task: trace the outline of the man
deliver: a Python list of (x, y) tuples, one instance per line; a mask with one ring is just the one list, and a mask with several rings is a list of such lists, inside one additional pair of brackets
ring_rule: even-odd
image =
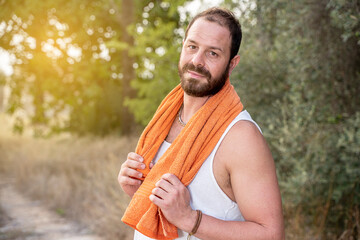
[[(150, 161), (137, 153), (129, 153), (126, 161), (122, 164), (118, 178), (121, 188), (133, 199), (129, 206), (130, 210), (123, 216), (123, 221), (136, 229), (134, 239), (153, 239), (148, 237), (163, 239), (172, 239), (174, 235), (166, 233), (167, 221), (178, 229), (178, 239), (284, 239), (284, 231), (281, 201), (273, 159), (259, 128), (246, 111), (242, 110), (241, 103), (232, 103), (229, 99), (238, 97), (222, 91), (226, 88), (232, 93), (228, 78), (240, 59), (237, 54), (241, 40), (241, 26), (230, 11), (218, 8), (212, 8), (197, 15), (187, 28), (179, 62), (179, 73), (183, 95), (181, 107), (177, 105), (177, 115), (172, 114), (171, 124), (160, 147), (156, 145), (156, 156)], [(201, 164), (194, 177), (186, 178), (187, 174), (197, 163), (197, 156), (194, 164), (184, 173), (175, 170), (176, 174), (171, 173), (179, 164), (155, 180), (153, 185), (144, 185), (152, 173), (160, 170), (165, 165), (177, 160), (179, 154), (183, 154), (184, 150), (180, 150), (174, 154), (168, 153), (189, 143), (193, 131), (198, 129), (200, 125), (206, 127), (224, 119), (216, 114), (203, 117), (216, 104), (223, 101), (230, 101), (224, 105), (232, 105), (231, 109), (241, 108), (230, 121), (224, 120), (225, 124), (221, 131), (221, 137), (213, 137), (216, 141), (216, 146), (211, 145), (211, 152)], [(136, 216), (138, 210), (143, 212), (139, 215), (147, 214), (142, 205), (147, 200), (138, 201), (139, 195), (144, 194), (149, 186), (151, 191), (146, 198), (159, 208), (158, 215), (159, 229), (165, 231), (164, 235), (146, 231), (154, 224), (147, 224), (147, 220), (139, 220), (141, 216)], [(198, 130), (199, 134), (194, 137), (194, 144), (200, 141), (207, 141), (208, 137), (201, 138), (203, 131), (212, 132), (213, 126), (208, 130)], [(144, 168), (152, 168), (144, 182), (140, 181), (144, 176)], [(198, 147), (196, 151), (202, 151), (211, 141)], [(195, 150), (190, 146), (189, 151), (184, 158)], [(161, 105), (154, 118), (162, 111)], [(215, 100), (222, 94), (222, 100)], [(145, 135), (143, 142), (149, 141)], [(221, 115), (228, 113), (227, 109)], [(143, 150), (143, 156), (148, 153)]]

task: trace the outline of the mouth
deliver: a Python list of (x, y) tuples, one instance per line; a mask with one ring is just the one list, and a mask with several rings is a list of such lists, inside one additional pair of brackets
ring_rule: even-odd
[(197, 79), (202, 78), (206, 77), (205, 76), (199, 73), (194, 71), (189, 70), (187, 71), (191, 78), (196, 78)]

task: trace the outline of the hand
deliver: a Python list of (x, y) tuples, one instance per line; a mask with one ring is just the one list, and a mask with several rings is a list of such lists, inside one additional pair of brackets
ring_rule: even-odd
[(163, 175), (161, 179), (155, 184), (156, 187), (152, 191), (152, 193), (149, 197), (150, 200), (161, 209), (162, 212), (168, 221), (173, 224), (177, 227), (187, 232), (191, 231), (194, 224), (196, 222), (197, 214), (190, 206), (190, 194), (186, 186), (173, 174), (168, 173)]
[[(127, 157), (127, 159), (121, 166), (118, 177), (118, 181), (121, 187), (125, 193), (131, 197), (133, 196), (140, 186), (142, 182), (142, 181), (138, 179), (143, 177), (143, 174), (136, 169), (145, 169), (145, 165), (143, 162), (143, 158), (139, 155), (133, 152), (130, 152)], [(150, 167), (151, 169), (153, 165), (151, 162)]]

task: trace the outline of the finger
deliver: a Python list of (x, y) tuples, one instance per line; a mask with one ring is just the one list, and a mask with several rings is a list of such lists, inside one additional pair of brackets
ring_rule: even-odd
[(129, 177), (138, 178), (142, 178), (143, 176), (144, 175), (140, 172), (131, 168), (124, 168), (120, 173), (120, 175)]
[(174, 187), (170, 182), (164, 179), (160, 179), (155, 185), (156, 186), (160, 188), (161, 188), (167, 192), (170, 192)]
[(144, 163), (134, 160), (128, 160), (130, 159), (127, 160), (123, 163), (122, 168), (126, 168), (139, 169), (145, 169), (146, 165)]
[(141, 185), (142, 181), (137, 179), (135, 179), (130, 177), (120, 176), (118, 180), (121, 185)]
[(150, 170), (154, 165), (154, 163), (152, 162), (150, 162), (149, 166)]
[(150, 201), (154, 203), (156, 205), (161, 208), (163, 201), (163, 200), (157, 197), (153, 194), (152, 193), (149, 197)]
[(157, 197), (162, 198), (160, 199), (165, 199), (167, 194), (169, 193), (167, 192), (163, 189), (157, 187), (152, 190), (152, 194), (156, 196)]
[(143, 157), (138, 154), (134, 153), (135, 152), (130, 152), (127, 157), (129, 159), (137, 161), (142, 162), (144, 161)]
[(169, 173), (167, 173), (163, 175), (162, 178), (163, 179), (167, 181), (171, 184), (174, 185), (179, 185), (179, 184), (183, 185), (181, 181), (180, 181), (178, 177), (173, 174)]

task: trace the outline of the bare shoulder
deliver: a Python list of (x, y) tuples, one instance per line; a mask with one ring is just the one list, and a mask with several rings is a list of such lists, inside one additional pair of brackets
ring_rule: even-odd
[[(226, 165), (230, 166), (234, 166), (234, 164), (240, 164), (244, 163), (247, 164), (251, 163), (256, 164), (263, 164), (263, 161), (273, 161), (271, 154), (265, 139), (255, 124), (249, 121), (245, 120), (241, 120), (236, 123), (229, 131), (225, 137), (221, 145), (221, 151), (226, 155), (227, 161)], [(253, 160), (250, 163), (250, 159)]]
[[(275, 164), (271, 152), (265, 139), (255, 124), (249, 121), (241, 120), (232, 127), (225, 137), (219, 149), (221, 153), (223, 164), (230, 177), (230, 181), (233, 186), (238, 184), (236, 182), (242, 181), (243, 182), (252, 182), (267, 181), (277, 185), (276, 172)], [(236, 195), (236, 189), (232, 189)]]
[(263, 139), (263, 137), (261, 133), (257, 127), (253, 122), (246, 120), (241, 120), (234, 124), (234, 125), (229, 131), (226, 137), (227, 138), (231, 138), (231, 140), (235, 140), (239, 141), (244, 140), (255, 140), (255, 138), (258, 138), (258, 140)]

